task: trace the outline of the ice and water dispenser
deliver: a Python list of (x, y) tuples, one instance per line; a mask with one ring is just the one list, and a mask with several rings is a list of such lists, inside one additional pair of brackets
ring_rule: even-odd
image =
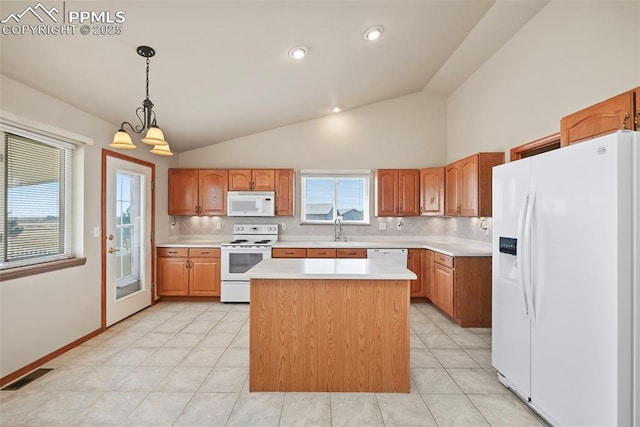
[(517, 261), (517, 239), (514, 238), (499, 236), (499, 275), (502, 277), (517, 280), (518, 274), (517, 267), (518, 269)]

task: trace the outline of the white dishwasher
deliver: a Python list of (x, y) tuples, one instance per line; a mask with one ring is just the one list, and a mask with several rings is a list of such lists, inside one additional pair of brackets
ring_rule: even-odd
[(408, 249), (367, 249), (367, 257), (370, 259), (387, 259), (395, 261), (406, 267), (407, 265)]

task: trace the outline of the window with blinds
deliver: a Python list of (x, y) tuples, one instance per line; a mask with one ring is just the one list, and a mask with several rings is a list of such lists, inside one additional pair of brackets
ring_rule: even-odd
[(315, 224), (333, 224), (336, 219), (340, 219), (343, 224), (370, 224), (369, 207), (370, 203), (369, 190), (370, 173), (332, 173), (306, 172), (302, 171), (301, 176), (302, 190), (301, 194), (302, 198), (301, 208), (302, 214), (302, 223)]
[(40, 141), (6, 132), (0, 132), (1, 145), (2, 176), (0, 180), (0, 212), (0, 269), (15, 267), (63, 259), (71, 257), (72, 228), (71, 221), (72, 145), (44, 138)]

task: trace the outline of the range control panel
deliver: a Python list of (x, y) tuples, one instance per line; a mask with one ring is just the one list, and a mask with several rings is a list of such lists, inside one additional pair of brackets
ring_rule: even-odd
[(505, 237), (500, 236), (499, 241), (499, 252), (511, 255), (517, 255), (517, 239), (513, 238)]

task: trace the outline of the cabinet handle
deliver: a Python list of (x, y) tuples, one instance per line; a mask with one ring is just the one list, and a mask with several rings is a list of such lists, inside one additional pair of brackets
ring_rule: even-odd
[(626, 112), (624, 116), (623, 123), (622, 131), (623, 130), (627, 130), (627, 121), (630, 117), (630, 116), (629, 112)]
[(205, 255), (211, 253), (208, 251), (201, 251), (200, 253)]
[(285, 252), (286, 255), (294, 255), (294, 252)]
[(169, 254), (177, 254), (177, 251), (168, 251)]

